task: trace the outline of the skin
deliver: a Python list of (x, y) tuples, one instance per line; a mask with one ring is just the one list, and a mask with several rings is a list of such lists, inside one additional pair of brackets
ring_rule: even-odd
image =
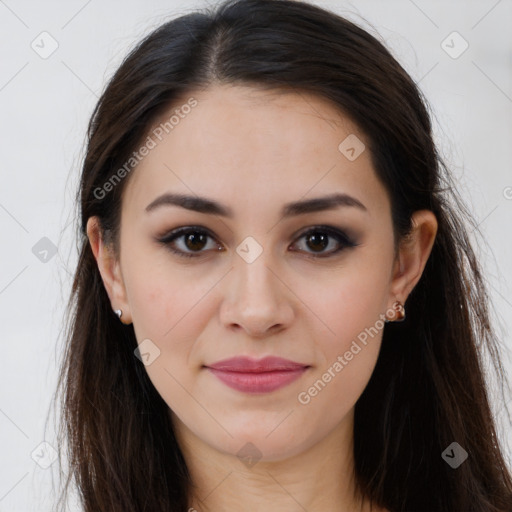
[[(161, 352), (146, 368), (150, 379), (167, 404), (174, 428), (195, 486), (189, 505), (199, 511), (245, 510), (249, 502), (252, 511), (279, 511), (371, 510), (366, 500), (359, 501), (354, 492), (352, 447), (354, 406), (375, 368), (382, 336), (382, 315), (388, 315), (396, 299), (404, 303), (423, 272), (437, 232), (436, 218), (430, 210), (415, 211), (413, 235), (401, 245), (395, 259), (389, 197), (371, 165), (369, 149), (350, 162), (337, 147), (351, 133), (366, 144), (365, 135), (328, 101), (306, 93), (277, 93), (239, 86), (216, 85), (191, 94), (199, 103), (133, 170), (123, 196), (119, 259), (104, 242), (95, 217), (90, 218), (86, 230), (113, 308), (123, 310), (122, 322), (133, 325), (138, 342), (149, 338)], [(252, 395), (229, 388), (202, 366), (236, 355), (259, 357), (274, 355), (311, 365), (299, 379), (274, 392)], [(231, 219), (168, 205), (145, 213), (145, 207), (163, 191), (210, 197), (234, 210)], [(283, 219), (279, 213), (284, 203), (326, 195), (335, 192), (347, 193), (365, 204), (367, 211), (345, 206)], [(381, 325), (378, 331), (344, 367), (307, 404), (299, 403), (298, 394), (308, 390), (351, 346), (363, 329)], [(173, 244), (185, 252), (203, 251), (199, 258), (184, 258), (172, 253), (156, 239), (180, 226), (202, 226), (213, 236), (197, 246), (182, 237)], [(326, 248), (302, 235), (309, 227), (325, 224), (352, 234), (359, 245), (316, 260), (339, 246), (333, 237)], [(235, 251), (247, 236), (253, 237), (264, 251), (250, 264)], [(249, 468), (236, 453), (250, 441), (257, 449), (257, 463)]]

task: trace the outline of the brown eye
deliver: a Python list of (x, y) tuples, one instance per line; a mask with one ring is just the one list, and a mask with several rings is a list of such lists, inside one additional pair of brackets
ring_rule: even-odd
[[(214, 238), (206, 231), (199, 228), (188, 227), (175, 230), (164, 237), (157, 240), (174, 253), (184, 257), (195, 257), (202, 256), (208, 244), (208, 240)], [(214, 248), (220, 246), (214, 244)]]
[[(326, 226), (316, 226), (301, 235), (299, 239), (304, 239), (306, 249), (300, 249), (312, 256), (317, 258), (328, 257), (346, 248), (356, 247), (358, 244), (350, 240), (348, 236), (344, 233), (334, 228)], [(326, 251), (327, 247), (333, 247), (333, 249)]]
[(187, 248), (193, 251), (197, 251), (203, 249), (206, 244), (206, 242), (208, 235), (201, 233), (196, 232), (192, 232), (186, 235), (182, 235), (184, 238), (184, 242)]
[(328, 246), (329, 240), (329, 236), (321, 233), (316, 232), (312, 234), (308, 234), (306, 238), (308, 247), (310, 247), (313, 251), (318, 252), (322, 251)]

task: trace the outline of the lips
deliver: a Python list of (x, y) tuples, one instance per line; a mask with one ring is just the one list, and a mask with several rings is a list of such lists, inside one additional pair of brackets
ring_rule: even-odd
[(220, 361), (205, 367), (222, 382), (228, 386), (239, 391), (250, 393), (264, 393), (273, 391), (287, 385), (300, 377), (310, 367), (308, 365), (277, 357), (269, 356), (258, 360), (247, 357), (236, 357)]
[(284, 371), (295, 370), (309, 366), (307, 365), (281, 358), (272, 356), (269, 356), (258, 360), (247, 357), (235, 357), (217, 362), (207, 366), (214, 369), (233, 372), (254, 373), (277, 371)]

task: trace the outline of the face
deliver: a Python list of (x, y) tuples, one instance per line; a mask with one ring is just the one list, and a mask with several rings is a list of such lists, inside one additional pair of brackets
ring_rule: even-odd
[[(123, 318), (131, 321), (139, 344), (144, 342), (148, 376), (169, 407), (175, 427), (221, 452), (235, 454), (248, 442), (255, 444), (263, 460), (277, 460), (306, 450), (349, 422), (356, 402), (370, 378), (379, 353), (384, 317), (396, 298), (393, 279), (395, 267), (390, 201), (372, 166), (365, 135), (327, 101), (305, 93), (272, 93), (241, 86), (217, 86), (194, 93), (172, 107), (164, 121), (191, 96), (197, 101), (166, 135), (149, 133), (156, 144), (132, 172), (123, 197), (120, 239), (119, 286), (112, 305), (123, 309)], [(300, 364), (297, 371), (282, 368), (269, 375), (213, 371), (210, 365), (239, 355), (257, 359), (273, 355)], [(180, 206), (162, 198), (163, 194), (178, 194), (207, 199), (217, 205), (190, 200)], [(310, 202), (338, 194), (339, 202)]]

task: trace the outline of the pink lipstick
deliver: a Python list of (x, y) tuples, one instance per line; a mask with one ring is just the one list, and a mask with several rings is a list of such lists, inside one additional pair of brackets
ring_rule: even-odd
[(226, 385), (236, 390), (248, 393), (264, 393), (273, 391), (282, 387), (296, 380), (310, 367), (304, 364), (273, 356), (268, 356), (258, 360), (247, 357), (240, 356), (220, 361), (216, 363), (205, 366), (208, 370)]

